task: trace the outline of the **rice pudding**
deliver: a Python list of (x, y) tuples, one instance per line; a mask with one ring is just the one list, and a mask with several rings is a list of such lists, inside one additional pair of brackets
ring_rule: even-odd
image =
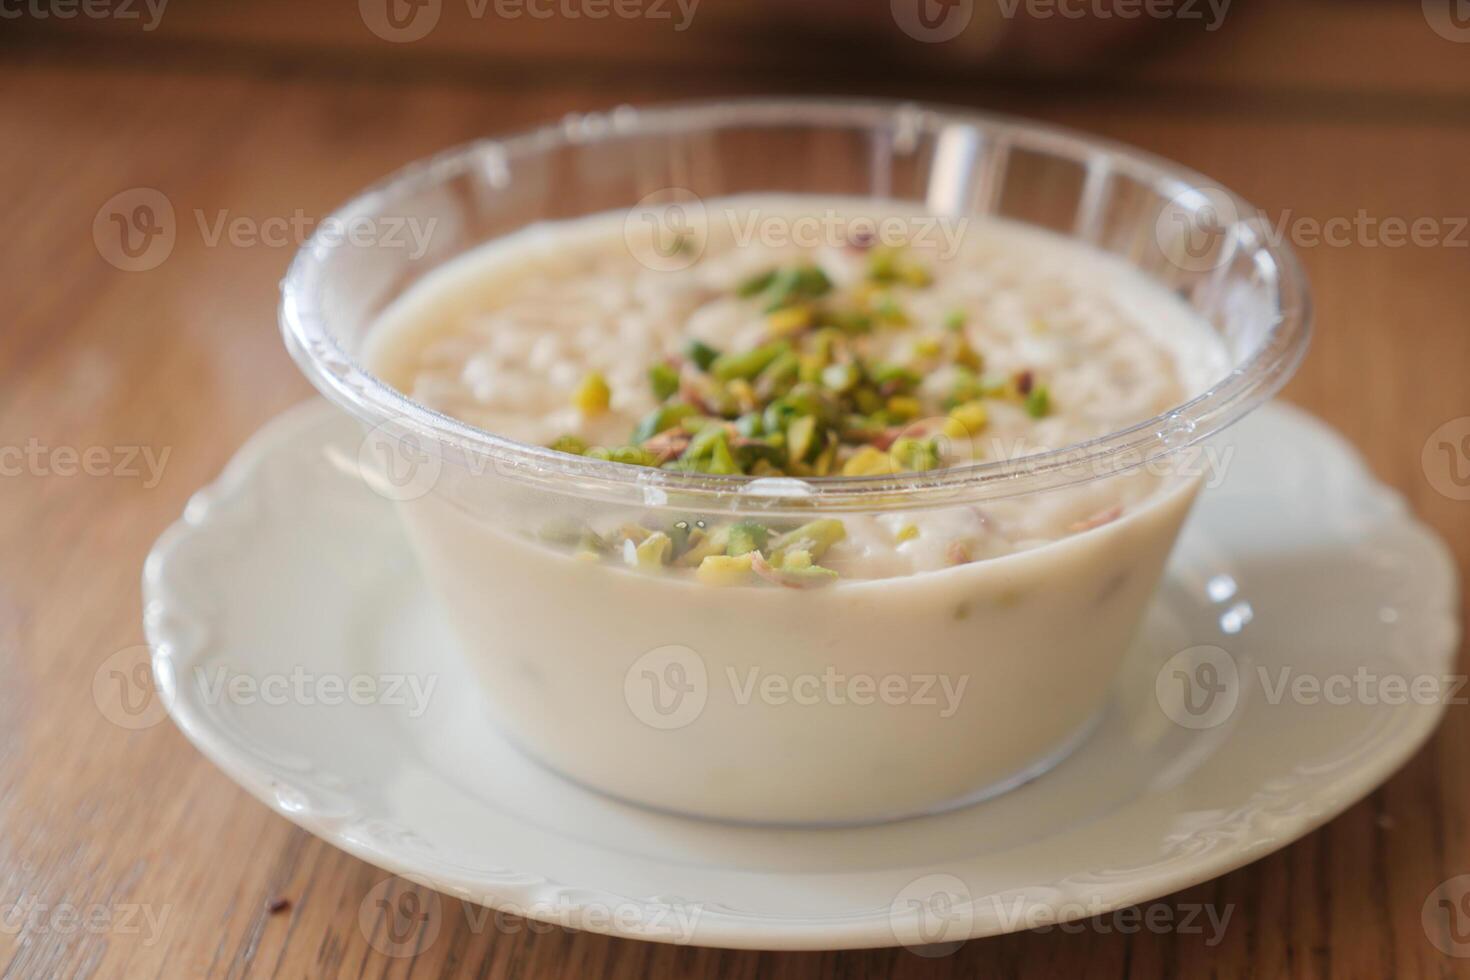
[[(451, 489), (401, 503), (414, 542), (508, 735), (544, 762), (582, 782), (639, 802), (716, 818), (794, 823), (856, 822), (930, 811), (1015, 783), (1071, 745), (1096, 713), (1198, 487), (1198, 478), (1156, 470), (1122, 471), (1042, 494), (914, 509), (904, 505), (903, 482), (956, 467), (1074, 445), (1157, 416), (1203, 390), (1226, 371), (1224, 350), (1184, 303), (1119, 260), (1049, 233), (978, 216), (940, 226), (922, 212), (850, 199), (759, 196), (707, 203), (702, 221), (668, 241), (668, 226), (609, 214), (532, 227), (464, 254), (408, 289), (382, 316), (364, 353), (369, 369), (418, 402), (500, 436), (638, 468), (741, 478), (742, 513), (702, 513), (651, 494), (642, 509), (512, 490), (488, 472), (474, 480), (447, 466)], [(954, 695), (947, 707), (846, 695), (784, 700), (757, 693), (760, 679), (831, 676), (882, 683), (898, 674)], [(763, 502), (846, 476), (892, 478), (894, 491), (861, 511), (764, 514)], [(808, 222), (840, 232), (814, 241), (775, 241), (750, 229)], [(698, 687), (698, 712), (672, 726), (659, 695)]]

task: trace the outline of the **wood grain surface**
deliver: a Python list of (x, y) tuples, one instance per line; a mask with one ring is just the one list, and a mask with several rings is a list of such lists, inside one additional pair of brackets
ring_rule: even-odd
[[(1470, 502), (1454, 499), (1454, 473), (1423, 464), (1420, 450), (1439, 426), (1470, 414), (1470, 47), (1432, 30), (1418, 3), (1244, 3), (1218, 33), (1187, 32), (1084, 81), (1016, 79), (927, 69), (913, 74), (822, 57), (782, 73), (750, 45), (760, 19), (726, 10), (684, 48), (643, 38), (652, 67), (601, 47), (595, 62), (576, 56), (586, 36), (522, 50), (513, 70), (493, 63), (503, 39), (388, 45), (365, 34), (353, 5), (261, 4), (172, 6), (151, 33), (123, 23), (0, 21), (0, 196), (7, 228), (0, 244), (0, 449), (0, 507), (0, 976), (9, 977), (1204, 977), (1470, 977), (1470, 961), (1438, 952), (1421, 925), (1421, 907), (1443, 881), (1470, 872), (1470, 713), (1454, 705), (1431, 743), (1383, 787), (1320, 830), (1253, 865), (1160, 901), (1174, 910), (1202, 902), (1233, 910), (1224, 936), (1168, 931), (1121, 935), (1100, 925), (972, 942), (942, 958), (898, 950), (790, 955), (663, 947), (487, 917), (446, 898), (436, 936), (409, 956), (385, 956), (359, 922), (365, 899), (411, 887), (310, 837), (250, 798), (198, 754), (168, 722), (129, 729), (99, 704), (93, 680), (139, 654), (141, 562), (154, 538), (257, 426), (310, 392), (282, 350), (275, 322), (276, 287), (294, 244), (214, 242), (208, 230), (220, 218), (321, 217), (356, 189), (404, 162), (465, 139), (610, 104), (755, 91), (851, 91), (967, 103), (1032, 115), (1127, 141), (1209, 172), (1309, 239), (1312, 225), (1334, 219), (1431, 219), (1436, 242), (1392, 245), (1378, 233), (1351, 232), (1340, 242), (1297, 241), (1316, 290), (1319, 329), (1312, 354), (1284, 396), (1334, 424), (1452, 547), (1462, 572), (1470, 565)], [(118, 269), (92, 231), (109, 200), (140, 187), (160, 192), (178, 217), (168, 258), (143, 272)]]

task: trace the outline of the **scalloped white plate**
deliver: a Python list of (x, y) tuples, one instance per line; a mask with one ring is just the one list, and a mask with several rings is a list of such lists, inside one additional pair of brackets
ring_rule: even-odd
[(1098, 729), (1070, 758), (1037, 782), (958, 812), (858, 829), (792, 830), (731, 826), (654, 813), (597, 795), (538, 767), (502, 740), (419, 579), (390, 505), (364, 486), (356, 470), (361, 429), (319, 401), (298, 407), (265, 427), (160, 540), (145, 565), (146, 620), (158, 690), (179, 727), (222, 770), (286, 818), (362, 859), (451, 895), (565, 925), (638, 938), (732, 947), (817, 949), (949, 942), (1091, 915), (1152, 899), (1242, 866), (1309, 832), (1369, 792), (1407, 759), (1437, 724), (1457, 642), (1455, 572), (1446, 550), (1334, 433), (1295, 410), (1270, 405), (1225, 435), (1229, 479), (1202, 497)]

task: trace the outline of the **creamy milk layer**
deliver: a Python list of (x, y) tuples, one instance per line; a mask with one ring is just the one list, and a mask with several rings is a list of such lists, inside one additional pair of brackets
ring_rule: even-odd
[[(1117, 259), (1043, 231), (982, 217), (947, 220), (895, 206), (842, 198), (746, 197), (707, 203), (683, 254), (659, 244), (669, 225), (615, 214), (535, 226), (464, 255), (414, 287), (384, 315), (370, 342), (367, 361), (376, 374), (431, 408), (511, 439), (545, 445), (570, 435), (589, 446), (620, 447), (661, 402), (648, 379), (651, 364), (691, 370), (687, 353), (693, 340), (721, 352), (749, 352), (770, 341), (777, 314), (743, 287), (774, 270), (816, 266), (831, 285), (821, 301), (841, 313), (862, 306), (875, 323), (849, 340), (867, 362), (910, 370), (917, 383), (903, 394), (910, 416), (889, 421), (888, 438), (933, 436), (942, 446), (942, 465), (1019, 456), (1080, 443), (1160, 414), (1210, 385), (1224, 370), (1224, 356), (1212, 334), (1181, 301)], [(1038, 498), (925, 512), (846, 516), (842, 539), (828, 546), (820, 562), (844, 579), (890, 577), (1023, 551), (1118, 518), (1159, 492), (1167, 478), (1136, 472)], [(922, 277), (873, 283), (874, 255), (886, 253)], [(619, 526), (594, 526), (601, 551), (619, 562), (627, 536)], [(967, 376), (980, 386), (978, 425), (951, 397)], [(606, 397), (592, 413), (576, 402), (582, 383), (593, 376), (606, 383)], [(1048, 404), (1041, 414), (1016, 389), (1020, 382), (1044, 388)], [(982, 363), (966, 366), (945, 355), (960, 343)]]

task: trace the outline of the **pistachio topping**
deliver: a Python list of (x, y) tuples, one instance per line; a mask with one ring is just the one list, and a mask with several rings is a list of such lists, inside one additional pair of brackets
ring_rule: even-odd
[[(638, 420), (625, 447), (592, 449), (574, 435), (557, 440), (551, 448), (578, 455), (680, 471), (743, 476), (878, 476), (931, 470), (949, 465), (946, 448), (957, 447), (968, 457), (979, 451), (971, 442), (988, 425), (987, 399), (1018, 402), (1032, 419), (1044, 418), (1051, 411), (1050, 391), (1027, 369), (1002, 380), (985, 376), (985, 357), (969, 342), (966, 313), (953, 309), (936, 322), (914, 324), (903, 298), (932, 285), (932, 273), (905, 250), (878, 245), (864, 251), (864, 278), (840, 287), (817, 263), (805, 262), (762, 270), (733, 286), (733, 300), (764, 325), (764, 340), (744, 349), (720, 350), (698, 339), (688, 339), (681, 354), (654, 363), (646, 370), (650, 389), (659, 405)], [(577, 388), (572, 402), (586, 416), (606, 412), (612, 396), (603, 377), (592, 373)], [(873, 331), (915, 324), (914, 340), (880, 344)], [(938, 386), (925, 381), (936, 374)]]
[(594, 372), (587, 375), (573, 393), (573, 404), (583, 415), (592, 416), (600, 414), (609, 408), (611, 393), (609, 386), (601, 374)]

